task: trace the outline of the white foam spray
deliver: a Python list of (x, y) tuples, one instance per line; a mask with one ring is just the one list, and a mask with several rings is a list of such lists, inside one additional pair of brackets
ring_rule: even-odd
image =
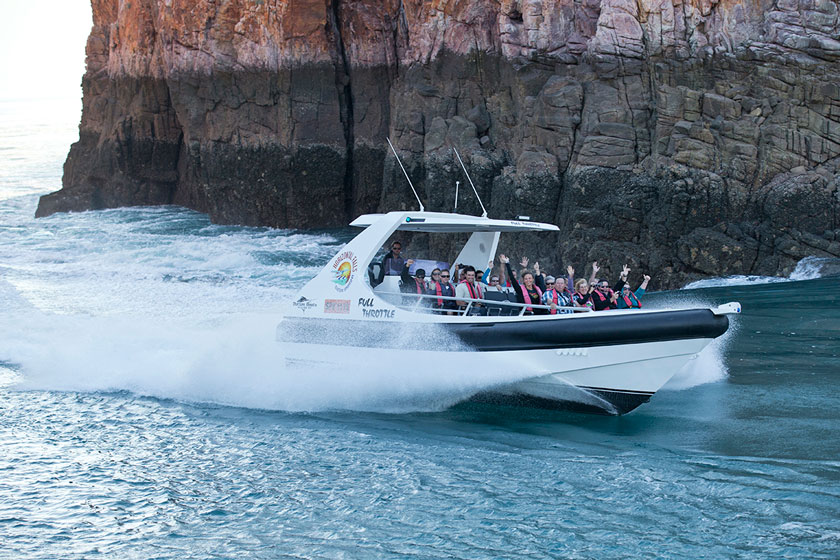
[[(724, 379), (729, 375), (725, 360), (726, 350), (731, 341), (735, 338), (738, 327), (738, 315), (729, 315), (729, 328), (725, 334), (715, 339), (708, 345), (693, 359), (684, 366), (663, 386), (662, 390), (681, 390), (709, 383), (713, 383)], [(712, 302), (696, 292), (688, 291), (676, 291), (658, 299), (655, 304), (647, 306), (652, 309), (686, 309), (709, 308), (717, 305), (721, 302)]]
[[(168, 319), (124, 316), (95, 317), (31, 314), (22, 323), (18, 333), (2, 332), (0, 355), (15, 363), (21, 376), (14, 387), (23, 390), (48, 390), (94, 392), (129, 391), (139, 395), (285, 411), (358, 410), (388, 412), (444, 409), (481, 390), (521, 380), (525, 375), (501, 360), (494, 368), (476, 368), (470, 353), (453, 351), (445, 363), (430, 362), (425, 351), (400, 351), (402, 362), (356, 363), (346, 360), (338, 371), (334, 364), (342, 362), (347, 347), (332, 348), (331, 364), (308, 363), (297, 365), (287, 363), (284, 346), (274, 340), (275, 315), (237, 315), (200, 324), (185, 318)], [(426, 327), (427, 335), (438, 327)]]

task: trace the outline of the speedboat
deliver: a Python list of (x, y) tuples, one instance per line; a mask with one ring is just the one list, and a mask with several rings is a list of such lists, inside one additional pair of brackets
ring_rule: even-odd
[[(626, 414), (645, 402), (707, 345), (728, 330), (730, 314), (740, 313), (740, 303), (728, 303), (714, 308), (592, 311), (588, 308), (563, 308), (564, 314), (528, 315), (525, 310), (542, 306), (511, 303), (502, 308), (495, 299), (470, 299), (464, 309), (452, 314), (435, 313), (427, 303), (442, 296), (401, 293), (398, 276), (385, 276), (383, 283), (372, 282), (367, 268), (383, 245), (397, 232), (420, 232), (430, 234), (470, 234), (455, 261), (482, 269), (495, 257), (501, 233), (559, 231), (556, 226), (524, 219), (506, 220), (450, 213), (424, 211), (420, 210), (363, 215), (350, 224), (364, 229), (332, 258), (318, 275), (311, 279), (288, 304), (277, 330), (277, 341), (284, 343), (287, 360), (295, 363), (318, 364), (335, 368), (336, 375), (352, 375), (352, 370), (371, 364), (392, 364), (409, 375), (423, 375), (405, 364), (433, 363), (443, 365), (456, 363), (458, 358), (468, 357), (470, 368), (487, 369), (500, 368), (516, 374), (516, 381), (479, 388), (470, 397), (474, 400), (557, 409), (574, 409), (611, 414)], [(459, 368), (453, 367), (452, 375), (458, 375)], [(483, 314), (473, 313), (481, 306)]]

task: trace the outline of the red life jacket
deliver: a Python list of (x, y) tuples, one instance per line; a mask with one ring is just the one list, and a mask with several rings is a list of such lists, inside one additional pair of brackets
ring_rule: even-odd
[[(558, 305), (558, 295), (556, 289), (550, 289), (552, 290), (547, 290), (546, 293), (550, 293), (554, 305)], [(549, 314), (556, 314), (559, 312), (555, 309), (551, 309)]]
[(611, 304), (610, 299), (607, 295), (603, 294), (597, 289), (592, 292), (592, 296), (594, 296), (598, 298), (600, 302), (604, 302), (606, 306), (602, 310), (614, 309), (617, 307), (615, 304)]
[(482, 299), (481, 290), (479, 286), (471, 284), (465, 281), (468, 291), (471, 299)]
[(424, 294), (425, 290), (425, 283), (416, 278), (414, 278), (415, 282), (416, 292), (418, 294)]
[[(441, 283), (439, 282), (435, 282), (435, 291), (437, 296), (442, 296), (442, 290)], [(444, 302), (444, 300), (439, 298), (436, 303), (440, 306), (442, 306)], [(453, 292), (454, 295), (454, 286), (452, 290)], [(446, 284), (450, 285), (452, 284), (448, 283)]]
[(641, 308), (641, 304), (639, 299), (635, 295), (632, 291), (629, 291), (629, 297), (624, 295), (622, 291), (622, 298), (629, 309), (630, 308)]

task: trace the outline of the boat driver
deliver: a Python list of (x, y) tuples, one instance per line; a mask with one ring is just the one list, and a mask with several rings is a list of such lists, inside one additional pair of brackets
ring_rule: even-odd
[(402, 246), (400, 241), (393, 241), (390, 252), (383, 258), (382, 263), (381, 274), (392, 276), (400, 276), (407, 261), (401, 255)]
[(382, 284), (385, 276), (400, 276), (407, 261), (401, 255), (402, 246), (400, 241), (396, 240), (391, 244), (391, 250), (385, 255), (380, 264), (378, 272), (374, 278), (373, 265), (372, 263), (368, 271), (372, 287)]

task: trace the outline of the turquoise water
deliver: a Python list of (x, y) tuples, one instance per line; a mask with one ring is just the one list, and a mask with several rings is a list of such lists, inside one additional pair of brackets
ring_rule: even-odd
[(58, 188), (64, 155), (76, 134), (78, 104), (0, 104), (0, 407), (0, 558), (837, 558), (840, 554), (840, 398), (840, 278), (822, 277), (805, 262), (793, 281), (721, 279), (693, 289), (645, 296), (648, 305), (743, 303), (744, 311), (724, 340), (705, 351), (665, 389), (628, 416), (613, 418), (452, 402), (481, 380), (480, 372), (458, 371), (456, 387), (444, 364), (384, 379), (350, 363), (343, 373), (285, 371), (273, 338), (281, 302), (338, 250), (347, 232), (297, 232), (214, 226), (203, 215), (177, 208), (144, 208), (33, 217), (38, 195)]

